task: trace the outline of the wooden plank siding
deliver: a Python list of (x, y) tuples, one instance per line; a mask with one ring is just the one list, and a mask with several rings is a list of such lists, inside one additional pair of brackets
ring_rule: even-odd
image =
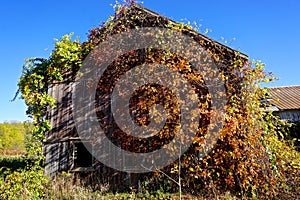
[(280, 119), (289, 121), (293, 122), (297, 122), (300, 121), (300, 109), (296, 110), (286, 110), (274, 112), (274, 113), (280, 117)]
[(66, 82), (64, 83), (56, 83), (51, 85), (48, 90), (48, 94), (56, 99), (56, 109), (49, 109), (49, 112), (47, 118), (50, 122), (52, 129), (45, 134), (44, 147), (43, 151), (45, 155), (45, 171), (47, 175), (52, 176), (56, 173), (60, 171), (69, 171), (72, 165), (72, 151), (71, 144), (73, 140), (78, 140), (78, 137), (76, 137), (75, 129), (72, 114), (72, 88), (73, 82)]

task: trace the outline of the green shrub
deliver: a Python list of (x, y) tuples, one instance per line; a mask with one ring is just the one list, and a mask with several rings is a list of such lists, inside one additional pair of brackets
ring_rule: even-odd
[(11, 173), (9, 173), (9, 171), (4, 172), (6, 176), (2, 176), (0, 180), (0, 199), (35, 199), (40, 198), (45, 196), (45, 191), (48, 181), (47, 177), (44, 176), (43, 170), (42, 170), (38, 168), (33, 168), (28, 170), (24, 169), (15, 171)]

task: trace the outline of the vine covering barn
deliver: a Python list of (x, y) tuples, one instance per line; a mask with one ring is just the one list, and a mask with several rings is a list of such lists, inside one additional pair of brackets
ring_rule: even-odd
[[(61, 80), (52, 82), (48, 90), (48, 94), (56, 99), (57, 103), (57, 107), (49, 110), (47, 117), (52, 127), (47, 133), (44, 142), (45, 164), (45, 170), (47, 174), (52, 175), (58, 172), (67, 171), (84, 174), (102, 173), (111, 175), (118, 174), (114, 176), (103, 176), (108, 179), (114, 179), (115, 184), (122, 182), (127, 179), (128, 175), (105, 166), (95, 159), (85, 146), (89, 145), (89, 141), (84, 141), (79, 137), (74, 123), (72, 109), (72, 98), (78, 65), (75, 64), (69, 69), (62, 73), (63, 79)], [(127, 29), (134, 29), (138, 27), (158, 27), (165, 28), (176, 27), (180, 28), (182, 32), (192, 38), (207, 49), (214, 57), (218, 67), (227, 78), (227, 84), (234, 84), (238, 86), (241, 74), (235, 69), (229, 67), (234, 62), (239, 59), (244, 62), (242, 65), (248, 61), (246, 56), (205, 36), (199, 33), (187, 26), (173, 21), (141, 6), (134, 4), (128, 7), (123, 7), (110, 23), (90, 31), (89, 40), (84, 44), (86, 49), (89, 45), (96, 46), (107, 37)], [(123, 70), (127, 70), (141, 63), (162, 63), (177, 68), (181, 67), (184, 69), (187, 65), (185, 59), (177, 55), (172, 55), (166, 63), (162, 58), (166, 55), (163, 50), (139, 50), (134, 51), (131, 55), (123, 55), (120, 60), (109, 66), (104, 78), (99, 81), (99, 85), (105, 92), (98, 91), (97, 95), (104, 99), (104, 95), (108, 96), (118, 79)], [(137, 152), (144, 152), (154, 150), (160, 146), (170, 138), (155, 138), (163, 143), (151, 144), (131, 138), (121, 133), (119, 129), (115, 127), (115, 130), (110, 130), (110, 135), (116, 143), (125, 149)], [(196, 89), (200, 101), (202, 101), (203, 105), (209, 101), (207, 96), (208, 90), (199, 72), (194, 72), (196, 77), (188, 77), (189, 80)], [(96, 103), (102, 104), (97, 112), (100, 122), (108, 124), (115, 125), (113, 122), (104, 120), (110, 108), (100, 108), (106, 103), (100, 100)], [(149, 96), (154, 96), (161, 99), (164, 95), (152, 92), (146, 93), (147, 89), (143, 88), (138, 95)], [(203, 120), (201, 128), (206, 129), (208, 121)], [(176, 128), (170, 122), (168, 128), (172, 131)], [(163, 90), (160, 86), (151, 85), (151, 87)], [(133, 109), (137, 110), (137, 104), (132, 104)], [(202, 114), (202, 118), (208, 118), (208, 114)], [(169, 109), (174, 109), (175, 105), (169, 105)], [(202, 107), (209, 111), (209, 105)], [(137, 145), (128, 145), (128, 143), (133, 143)], [(139, 101), (137, 97), (136, 101)]]
[[(132, 187), (139, 187), (143, 182), (152, 183), (151, 188), (157, 189), (162, 185), (173, 191), (177, 190), (173, 182), (163, 176), (167, 174), (173, 181), (179, 176), (181, 181), (180, 187), (191, 193), (196, 193), (204, 188), (212, 188), (212, 184), (221, 191), (248, 192), (259, 188), (259, 191), (272, 191), (279, 175), (274, 158), (266, 146), (269, 144), (266, 138), (275, 136), (274, 129), (264, 123), (264, 119), (274, 119), (261, 109), (260, 99), (267, 91), (259, 88), (259, 83), (273, 79), (262, 70), (264, 65), (259, 62), (255, 62), (256, 67), (252, 68), (247, 56), (200, 33), (190, 25), (176, 22), (135, 3), (129, 3), (128, 5), (118, 6), (115, 15), (99, 27), (90, 30), (87, 41), (81, 43), (77, 40), (72, 40), (70, 35), (66, 35), (57, 43), (49, 59), (34, 58), (27, 61), (19, 86), (28, 108), (28, 112), (34, 119), (36, 127), (34, 136), (38, 142), (37, 147), (31, 149), (35, 155), (45, 155), (39, 161), (43, 160), (46, 175), (53, 176), (65, 171), (73, 173), (89, 185), (109, 184), (112, 190), (123, 190)], [(128, 107), (132, 120), (141, 126), (146, 126), (150, 124), (149, 110), (155, 103), (163, 106), (168, 115), (166, 122), (158, 134), (151, 137), (147, 140), (125, 134), (115, 121), (111, 112), (110, 100), (115, 86), (125, 73), (135, 67), (146, 63), (163, 65), (181, 74), (191, 86), (197, 97), (199, 115), (196, 120), (198, 124), (192, 143), (185, 153), (169, 165), (161, 169), (154, 169), (146, 173), (125, 172), (105, 165), (95, 158), (93, 150), (93, 142), (88, 138), (81, 138), (74, 117), (74, 93), (80, 72), (86, 58), (90, 56), (93, 51), (108, 38), (117, 34), (134, 30), (153, 27), (172, 30), (187, 36), (204, 48), (216, 67), (224, 87), (224, 94), (218, 94), (226, 97), (226, 103), (224, 107), (224, 121), (215, 144), (205, 156), (199, 155), (207, 142), (206, 134), (210, 126), (215, 123), (211, 121), (214, 109), (214, 102), (206, 79), (214, 76), (214, 71), (199, 72), (186, 57), (189, 55), (181, 55), (162, 49), (148, 48), (131, 50), (119, 56), (109, 65), (96, 85), (94, 108), (96, 112), (96, 118), (86, 120), (96, 120), (105, 134), (114, 145), (129, 152), (146, 153), (162, 148), (176, 136), (176, 130), (180, 127), (181, 111), (174, 95), (167, 87), (154, 83), (142, 86), (132, 94)], [(121, 162), (115, 157), (110, 157), (113, 163)], [(83, 128), (89, 133), (90, 127), (82, 124)], [(38, 146), (40, 141), (44, 145), (41, 150)], [(95, 58), (99, 62), (106, 58)], [(90, 83), (86, 82), (84, 87), (88, 88)], [(82, 90), (82, 97), (88, 91)], [(102, 54), (108, 55), (109, 51)]]

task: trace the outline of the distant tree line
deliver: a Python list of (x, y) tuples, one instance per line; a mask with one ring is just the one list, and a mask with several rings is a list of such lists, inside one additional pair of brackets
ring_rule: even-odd
[(32, 131), (32, 123), (30, 122), (3, 122), (5, 123), (0, 123), (0, 150), (25, 150), (26, 144), (28, 140), (28, 134), (29, 136), (31, 129)]

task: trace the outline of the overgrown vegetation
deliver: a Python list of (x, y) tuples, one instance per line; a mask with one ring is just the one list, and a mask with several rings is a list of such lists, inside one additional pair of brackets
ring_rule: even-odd
[[(75, 75), (88, 53), (109, 35), (125, 31), (129, 28), (133, 29), (140, 26), (136, 19), (142, 20), (146, 17), (129, 12), (126, 22), (118, 21), (131, 4), (123, 5), (116, 6), (116, 15), (106, 22), (104, 26), (91, 30), (88, 41), (81, 43), (77, 40), (72, 40), (72, 35), (66, 35), (56, 42), (54, 50), (49, 58), (34, 58), (26, 60), (19, 83), (20, 92), (28, 107), (27, 114), (33, 118), (33, 130), (30, 138), (30, 142), (27, 146), (28, 156), (34, 162), (24, 168), (18, 169), (1, 169), (0, 194), (0, 199), (30, 198), (61, 199), (96, 199), (105, 194), (110, 198), (122, 198), (126, 199), (135, 198), (170, 198), (169, 193), (176, 193), (171, 197), (178, 198), (177, 194), (179, 190), (177, 182), (180, 178), (180, 188), (188, 197), (223, 198), (257, 198), (261, 199), (280, 198), (297, 198), (300, 194), (300, 154), (282, 138), (278, 137), (278, 131), (286, 133), (286, 125), (263, 108), (260, 101), (268, 93), (268, 89), (260, 87), (262, 83), (266, 83), (274, 79), (273, 75), (265, 72), (264, 64), (258, 61), (249, 62), (241, 59), (238, 53), (230, 54), (231, 63), (221, 70), (226, 86), (228, 103), (226, 109), (226, 117), (221, 136), (212, 151), (204, 158), (196, 157), (202, 144), (208, 127), (201, 127), (198, 132), (191, 148), (181, 158), (180, 163), (176, 162), (160, 171), (156, 171), (142, 182), (142, 193), (117, 194), (111, 195), (102, 185), (103, 191), (78, 186), (74, 182), (74, 178), (68, 174), (51, 181), (43, 175), (43, 167), (39, 164), (43, 161), (42, 148), (42, 142), (45, 132), (51, 128), (49, 123), (45, 118), (48, 107), (55, 107), (55, 100), (47, 94), (48, 86), (53, 82), (68, 78), (70, 74)], [(188, 72), (186, 77), (190, 82), (194, 81), (203, 82), (195, 70), (182, 58), (164, 51), (153, 53), (149, 48), (146, 52), (146, 61), (163, 64), (183, 73)], [(151, 21), (144, 21), (145, 25), (153, 26), (160, 25), (183, 33), (193, 28), (189, 25), (179, 24), (170, 24), (163, 21)], [(224, 58), (222, 52), (218, 52), (213, 44), (203, 44), (217, 62)], [(121, 62), (124, 66), (132, 64), (132, 57), (139, 53), (131, 52), (131, 54), (123, 56)], [(202, 109), (209, 110), (210, 99), (206, 98), (202, 105)], [(114, 86), (102, 84), (103, 89), (108, 91)], [(120, 68), (115, 70), (111, 75), (120, 72)], [(202, 116), (209, 117), (209, 111)], [(236, 77), (236, 72), (243, 75)]]

